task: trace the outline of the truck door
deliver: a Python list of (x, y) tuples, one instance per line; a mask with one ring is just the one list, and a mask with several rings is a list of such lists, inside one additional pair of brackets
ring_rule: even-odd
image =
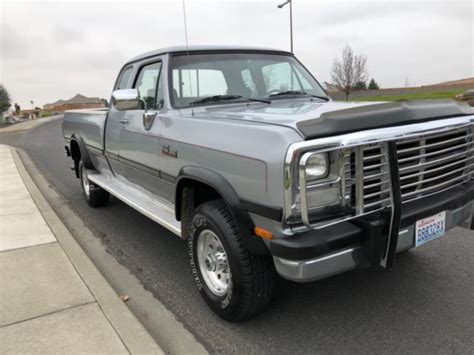
[[(112, 169), (115, 174), (119, 175), (123, 175), (123, 168), (118, 160), (119, 152), (119, 148), (120, 130), (121, 122), (124, 118), (125, 112), (117, 110), (113, 105), (110, 105), (109, 112), (107, 118), (105, 130), (105, 152)], [(120, 74), (114, 90), (126, 89), (131, 87), (132, 83), (131, 83), (133, 68), (133, 66), (125, 67)]]
[(162, 80), (161, 81), (162, 65), (161, 60), (155, 59), (154, 61), (143, 64), (139, 69), (132, 86), (139, 91), (142, 104), (141, 109), (125, 111), (124, 115), (120, 122), (119, 160), (123, 170), (123, 176), (130, 182), (160, 196), (160, 143), (159, 139), (161, 128), (161, 123), (158, 117), (160, 111), (163, 105)]

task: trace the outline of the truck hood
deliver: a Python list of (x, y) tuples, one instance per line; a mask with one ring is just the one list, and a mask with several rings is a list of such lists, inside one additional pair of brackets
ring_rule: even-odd
[(346, 133), (368, 129), (407, 124), (436, 119), (470, 115), (474, 115), (474, 110), (466, 104), (459, 103), (453, 100), (435, 100), (392, 102), (317, 102), (306, 99), (297, 99), (295, 100), (274, 100), (271, 104), (259, 103), (228, 105), (220, 105), (206, 108), (195, 112), (195, 117), (211, 119), (227, 119), (284, 126), (297, 130), (305, 139), (309, 139)]

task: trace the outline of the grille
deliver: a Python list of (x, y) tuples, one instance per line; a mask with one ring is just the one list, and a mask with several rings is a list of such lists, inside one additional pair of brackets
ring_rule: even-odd
[(387, 157), (387, 150), (386, 145), (371, 145), (358, 148), (355, 152), (356, 184), (356, 210), (358, 214), (363, 213), (371, 212), (391, 204), (390, 179), (390, 172)]
[(473, 135), (471, 129), (461, 129), (439, 134), (435, 134), (397, 142), (397, 149), (399, 166), (402, 201), (407, 201), (434, 193), (462, 184), (468, 180), (474, 164)]
[(344, 196), (344, 202), (346, 205), (353, 206), (355, 205), (355, 183), (354, 185), (355, 179), (355, 154), (352, 150), (348, 150), (343, 153), (344, 155), (344, 179), (342, 180), (344, 184), (343, 188)]

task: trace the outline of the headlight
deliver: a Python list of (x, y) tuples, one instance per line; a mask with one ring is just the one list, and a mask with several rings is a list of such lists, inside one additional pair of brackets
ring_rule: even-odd
[(307, 180), (312, 180), (319, 179), (327, 177), (329, 172), (329, 168), (328, 153), (316, 153), (311, 155), (306, 162), (306, 176)]

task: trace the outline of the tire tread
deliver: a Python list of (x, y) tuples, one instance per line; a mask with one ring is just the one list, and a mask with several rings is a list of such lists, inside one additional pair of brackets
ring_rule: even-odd
[(232, 231), (232, 236), (239, 254), (238, 257), (241, 264), (241, 270), (238, 272), (243, 275), (241, 287), (242, 287), (241, 302), (234, 312), (231, 320), (236, 321), (246, 319), (263, 311), (272, 299), (275, 286), (276, 274), (273, 263), (270, 257), (266, 255), (256, 255), (249, 252), (245, 246), (239, 229), (234, 219), (223, 200), (213, 200), (205, 203), (205, 207), (201, 205), (212, 213), (215, 213), (221, 217)]

